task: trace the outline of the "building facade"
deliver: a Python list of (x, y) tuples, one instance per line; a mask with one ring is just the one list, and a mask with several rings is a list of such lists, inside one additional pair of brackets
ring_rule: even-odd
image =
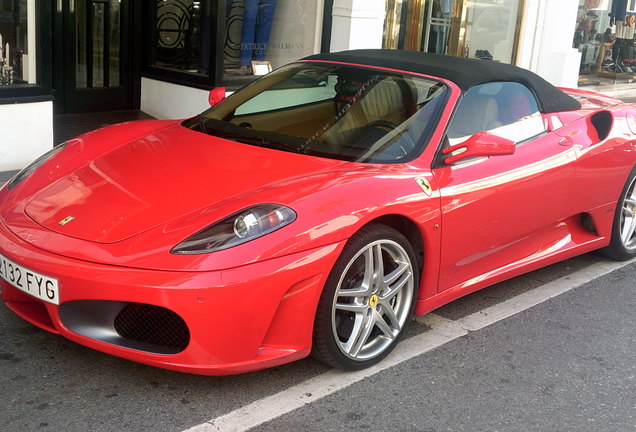
[(573, 44), (573, 36), (580, 24), (580, 7), (588, 5), (586, 0), (150, 0), (0, 0), (0, 171), (20, 168), (53, 146), (53, 114), (129, 109), (139, 109), (158, 118), (181, 118), (193, 115), (207, 107), (207, 91), (219, 85), (233, 91), (274, 68), (312, 53), (362, 48), (408, 49), (511, 63), (535, 71), (557, 85), (577, 87), (583, 52)]

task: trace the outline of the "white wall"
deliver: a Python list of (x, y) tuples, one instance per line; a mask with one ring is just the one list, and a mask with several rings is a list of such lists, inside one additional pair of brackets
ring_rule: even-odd
[(576, 22), (579, 0), (526, 0), (520, 39), (520, 45), (517, 60), (517, 65), (535, 72), (553, 84), (566, 87), (577, 87), (581, 54), (572, 45)]
[(141, 85), (141, 105), (140, 110), (159, 119), (180, 119), (193, 116), (209, 108), (208, 95), (208, 91), (155, 80), (148, 78), (142, 78)]
[(16, 170), (22, 168), (53, 147), (53, 102), (44, 102), (0, 105), (0, 171)]
[(381, 48), (386, 4), (386, 0), (334, 0), (333, 7), (331, 50), (333, 52), (352, 49), (375, 48)]

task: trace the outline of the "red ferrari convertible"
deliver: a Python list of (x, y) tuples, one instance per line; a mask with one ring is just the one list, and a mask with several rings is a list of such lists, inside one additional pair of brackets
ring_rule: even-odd
[(0, 279), (3, 299), (10, 310), (36, 326), (97, 350), (154, 366), (201, 374), (239, 373), (283, 364), (312, 354), (332, 366), (358, 370), (380, 361), (398, 344), (412, 313), (423, 314), (482, 287), (597, 248), (613, 259), (624, 260), (636, 256), (636, 109), (618, 100), (588, 92), (558, 89), (530, 72), (505, 64), (413, 52), (365, 50), (311, 56), (276, 70), (224, 99), (219, 88), (211, 92), (212, 109), (184, 121), (141, 121), (112, 126), (80, 136), (53, 149), (20, 172), (0, 190)]

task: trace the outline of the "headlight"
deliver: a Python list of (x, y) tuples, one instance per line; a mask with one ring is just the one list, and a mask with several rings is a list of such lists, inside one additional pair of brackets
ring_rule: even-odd
[(296, 213), (288, 207), (272, 204), (260, 204), (234, 214), (221, 221), (211, 225), (178, 244), (170, 251), (175, 254), (203, 254), (230, 248), (258, 238), (281, 228), (296, 220)]
[(10, 182), (8, 186), (9, 190), (13, 189), (18, 184), (32, 173), (40, 166), (44, 163), (62, 150), (63, 150), (67, 143), (62, 143), (47, 152), (38, 158), (33, 162), (18, 173)]

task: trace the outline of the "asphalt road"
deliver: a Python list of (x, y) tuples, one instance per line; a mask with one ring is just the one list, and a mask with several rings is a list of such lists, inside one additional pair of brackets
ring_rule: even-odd
[(353, 386), (256, 429), (260, 431), (339, 431), (343, 430), (366, 431), (609, 431), (624, 432), (636, 429), (636, 321), (634, 313), (634, 273), (636, 265), (631, 265), (487, 328), (458, 339), (436, 350)]
[[(416, 431), (624, 431), (636, 429), (636, 341), (634, 333), (634, 263), (624, 268), (483, 329), (476, 331), (373, 376), (254, 429), (265, 431), (325, 430)], [(225, 377), (203, 377), (156, 369), (101, 354), (45, 332), (17, 318), (1, 304), (0, 308), (0, 431), (181, 431), (215, 418), (329, 371), (327, 367), (311, 359), (256, 373)], [(435, 311), (435, 314), (453, 321), (568, 275), (604, 259), (587, 254), (488, 288)], [(414, 321), (409, 334), (418, 335), (430, 331), (425, 325)]]

